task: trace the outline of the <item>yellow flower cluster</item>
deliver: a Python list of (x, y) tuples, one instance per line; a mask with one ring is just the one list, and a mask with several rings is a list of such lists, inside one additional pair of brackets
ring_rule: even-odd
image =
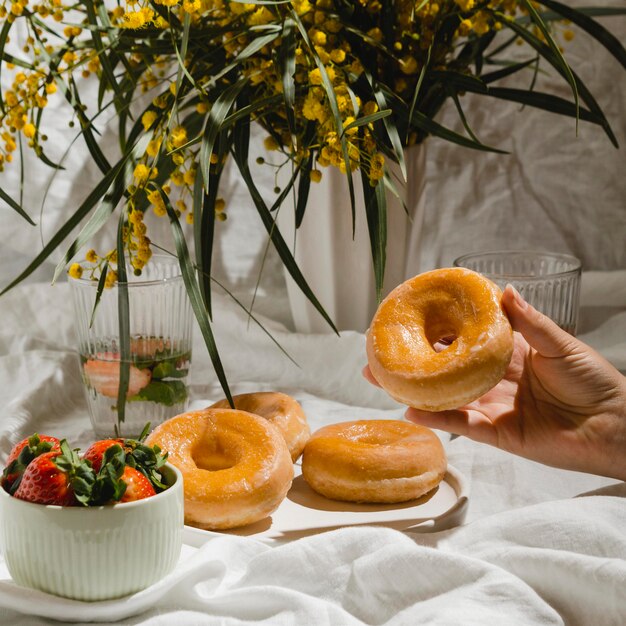
[[(272, 3), (247, 3), (228, 0), (121, 0), (107, 12), (106, 29), (90, 23), (94, 18), (85, 5), (58, 0), (0, 0), (0, 24), (24, 20), (27, 34), (20, 59), (5, 54), (1, 59), (3, 76), (10, 76), (10, 85), (0, 96), (0, 170), (13, 159), (21, 141), (43, 155), (43, 111), (56, 91), (72, 101), (75, 75), (98, 77), (102, 102), (111, 94), (118, 114), (130, 107), (129, 117), (145, 135), (145, 153), (133, 156), (132, 179), (126, 191), (126, 243), (132, 268), (139, 274), (152, 255), (143, 217), (148, 209), (159, 217), (168, 213), (160, 189), (168, 196), (178, 216), (193, 224), (193, 189), (201, 168), (201, 141), (213, 112), (217, 84), (225, 89), (246, 78), (252, 117), (268, 130), (265, 146), (298, 163), (307, 162), (311, 182), (320, 182), (324, 167), (355, 170), (361, 168), (374, 187), (384, 176), (391, 139), (380, 116), (400, 103), (408, 112), (426, 69), (445, 69), (453, 65), (459, 47), (469, 40), (502, 28), (499, 20), (525, 12), (522, 0), (294, 0)], [(424, 139), (401, 118), (397, 130), (404, 145)], [(149, 107), (136, 116), (134, 86), (148, 94)], [(293, 115), (289, 116), (281, 105), (286, 99), (284, 80), (292, 80)], [(86, 260), (97, 268), (114, 259), (112, 251), (101, 257), (91, 249)], [(217, 175), (225, 163), (216, 154), (228, 154), (228, 149), (214, 150), (209, 166)], [(218, 198), (215, 208), (216, 220), (226, 220), (224, 201)], [(285, 54), (293, 54), (293, 74), (285, 79)], [(187, 57), (183, 59), (183, 24), (189, 24)], [(73, 105), (84, 125), (84, 105)], [(134, 97), (124, 100), (118, 92), (121, 88)], [(471, 73), (471, 67), (453, 67), (454, 71)], [(69, 273), (77, 277), (80, 269), (73, 265)], [(103, 48), (97, 49), (95, 32), (102, 41)], [(566, 41), (573, 35), (568, 29), (563, 35)], [(384, 83), (384, 93), (372, 86)]]

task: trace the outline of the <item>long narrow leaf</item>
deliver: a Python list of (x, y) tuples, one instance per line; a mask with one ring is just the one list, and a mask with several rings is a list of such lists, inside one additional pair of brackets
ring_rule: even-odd
[(275, 248), (283, 262), (287, 270), (304, 294), (323, 317), (334, 331), (338, 332), (334, 324), (313, 292), (306, 281), (280, 232), (276, 227), (274, 218), (265, 203), (255, 184), (249, 168), (248, 159), (249, 133), (249, 122), (241, 119), (234, 130), (236, 137), (234, 147), (234, 157), (240, 172), (265, 227), (272, 240)]
[(381, 302), (386, 260), (387, 228), (386, 197), (383, 180), (378, 181), (375, 188), (371, 186), (368, 175), (364, 168), (361, 168), (361, 177), (371, 249), (375, 281), (377, 300)]
[(207, 118), (206, 125), (203, 135), (200, 153), (200, 166), (205, 189), (205, 193), (209, 194), (210, 176), (210, 160), (213, 152), (215, 141), (219, 133), (222, 129), (223, 122), (231, 109), (237, 97), (248, 82), (248, 78), (243, 77), (234, 84), (225, 89), (215, 102), (212, 107)]
[[(513, 30), (532, 47), (549, 63), (562, 75), (561, 65), (552, 52), (551, 48), (524, 28), (520, 26), (514, 21), (508, 21), (504, 18), (503, 22), (509, 28)], [(577, 88), (577, 92), (590, 111), (603, 121), (602, 126), (605, 132), (615, 147), (618, 147), (618, 142), (605, 116), (597, 102), (589, 90), (576, 74), (570, 71), (574, 78)]]
[(576, 107), (578, 108), (579, 104), (579, 97), (577, 83), (569, 66), (563, 56), (558, 45), (557, 45), (545, 23), (535, 8), (530, 0), (521, 0), (528, 11), (531, 18), (542, 34), (548, 46), (554, 55), (554, 59), (559, 70), (571, 87), (574, 97)]
[[(313, 161), (310, 151), (309, 156), (301, 162), (301, 167), (295, 204), (295, 226), (297, 230), (300, 227), (304, 218), (310, 190), (311, 180), (310, 176), (313, 165)], [(304, 146), (308, 147), (309, 143), (314, 140), (316, 127), (314, 122), (308, 122), (304, 134)]]
[(498, 153), (503, 154), (507, 154), (507, 152), (499, 149), (490, 147), (459, 134), (439, 124), (419, 111), (415, 111), (413, 122), (415, 126), (430, 134), (440, 137), (458, 145), (478, 150)]
[(234, 404), (227, 380), (219, 354), (210, 323), (199, 288), (195, 273), (194, 265), (192, 264), (184, 234), (177, 216), (167, 196), (162, 189), (158, 189), (165, 205), (172, 229), (173, 237), (186, 290), (201, 331), (216, 374), (230, 405), (234, 409)]
[(508, 76), (516, 73), (536, 63), (538, 59), (535, 58), (522, 62), (511, 64), (502, 69), (482, 74), (481, 79), (485, 85), (487, 85), (502, 79)]
[(29, 223), (34, 226), (36, 225), (32, 219), (13, 198), (11, 198), (0, 186), (0, 198), (5, 202), (14, 210), (20, 215)]
[[(9, 37), (9, 33), (13, 22), (6, 19), (0, 31), (0, 78), (1, 76), (1, 72), (4, 65), (3, 61), (5, 60), (5, 48), (7, 41)], [(6, 114), (3, 97), (3, 90), (0, 90), (0, 111), (4, 114)]]
[(341, 134), (340, 139), (348, 186), (351, 208), (353, 237), (355, 232), (356, 213), (355, 204), (354, 185), (352, 177), (352, 171), (348, 149), (347, 140), (345, 134), (341, 132), (343, 128), (343, 124), (340, 113), (335, 90), (325, 67), (310, 40), (306, 29), (296, 12), (290, 9), (290, 14), (310, 52), (320, 72), (322, 82), (334, 120), (337, 132)]
[[(402, 174), (405, 182), (407, 178), (407, 173), (403, 145), (395, 123), (393, 118), (383, 118), (383, 123), (392, 148), (395, 159), (399, 165)], [(379, 110), (385, 110), (390, 108), (384, 94), (375, 82), (373, 77), (370, 72), (366, 71), (364, 73), (372, 90), (375, 99), (378, 106)]]
[[(94, 47), (99, 57), (100, 63), (102, 67), (102, 73), (105, 80), (101, 81), (101, 85), (108, 85), (114, 92), (116, 101), (121, 100), (121, 92), (108, 56), (104, 52), (105, 49), (102, 40), (100, 29), (94, 27), (91, 31), (91, 35)], [(94, 5), (93, 0), (83, 0), (83, 4), (85, 5), (88, 19), (91, 25), (98, 25), (96, 10)], [(101, 108), (102, 100), (99, 96), (98, 104), (98, 108)]]
[(457, 92), (450, 86), (446, 86), (454, 103), (462, 123), (467, 133), (474, 141), (478, 143), (482, 143), (477, 137), (471, 128), (468, 122), (463, 109), (459, 98)]
[(493, 97), (518, 103), (558, 114), (575, 118), (577, 114), (581, 120), (587, 121), (598, 125), (603, 126), (604, 122), (602, 118), (582, 107), (576, 108), (572, 102), (551, 94), (536, 91), (530, 92), (525, 90), (510, 88), (499, 88), (491, 87), (487, 95)]
[(346, 133), (350, 129), (359, 127), (364, 126), (373, 122), (387, 117), (393, 113), (390, 109), (385, 109), (372, 114), (361, 117), (355, 120), (347, 125), (343, 128), (343, 133)]
[[(119, 334), (118, 343), (120, 364), (117, 403), (118, 427), (121, 435), (121, 424), (125, 419), (126, 398), (128, 392), (130, 372), (130, 310), (125, 253), (125, 243), (123, 234), (125, 222), (125, 216), (123, 211), (119, 219), (117, 235), (117, 263), (118, 283), (117, 287), (118, 301), (118, 325)], [(134, 435), (136, 433), (128, 433)]]
[(295, 94), (296, 94), (294, 77), (296, 70), (296, 65), (295, 50), (296, 52), (295, 25), (292, 19), (287, 18), (283, 26), (283, 33), (280, 48), (279, 62), (281, 70), (286, 117), (289, 130), (292, 137), (292, 142), (295, 148), (296, 134), (295, 107)]
[(102, 294), (106, 284), (106, 279), (108, 272), (109, 266), (109, 262), (107, 258), (104, 263), (101, 269), (101, 273), (98, 282), (94, 304), (91, 315), (89, 324), (89, 328), (92, 328), (95, 318), (99, 303), (100, 303)]
[(116, 179), (113, 179), (112, 184), (114, 188), (111, 192), (106, 195), (100, 205), (94, 212), (76, 238), (70, 245), (60, 261), (57, 265), (54, 273), (52, 282), (54, 283), (70, 261), (82, 246), (92, 239), (109, 220), (124, 193), (124, 186), (121, 184), (116, 184)]
[[(541, 4), (551, 9), (578, 26), (598, 41), (602, 45), (626, 68), (626, 49), (616, 37), (600, 24), (580, 11), (553, 0), (541, 0)], [(625, 14), (626, 10), (622, 9)]]
[(124, 156), (121, 161), (117, 163), (115, 167), (111, 168), (96, 186), (75, 212), (53, 236), (48, 243), (29, 265), (7, 286), (0, 292), (0, 296), (7, 292), (26, 278), (40, 266), (92, 209), (108, 190), (112, 182), (119, 172), (119, 168), (126, 158)]
[(269, 34), (254, 38), (233, 60), (232, 62), (225, 66), (222, 70), (211, 76), (211, 82), (216, 82), (230, 71), (252, 56), (257, 52), (275, 40), (280, 36), (280, 29), (278, 29)]

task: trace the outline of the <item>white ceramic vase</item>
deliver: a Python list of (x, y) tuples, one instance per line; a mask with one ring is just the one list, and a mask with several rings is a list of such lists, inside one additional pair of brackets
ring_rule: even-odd
[[(309, 285), (339, 330), (366, 331), (377, 306), (372, 257), (362, 190), (358, 172), (353, 177), (356, 202), (356, 229), (352, 238), (352, 220), (348, 184), (345, 176), (335, 167), (324, 168), (322, 182), (311, 184), (307, 207), (302, 224), (296, 231), (294, 213), (291, 207), (283, 205), (278, 218), (278, 225)], [(409, 276), (418, 273), (417, 263), (423, 219), (426, 154), (424, 143), (405, 150), (407, 184), (403, 184), (399, 167), (392, 162), (390, 170), (401, 198), (387, 191), (387, 253), (383, 296)], [(285, 271), (289, 301), (295, 327), (299, 333), (327, 333), (333, 330), (304, 295), (289, 274)]]

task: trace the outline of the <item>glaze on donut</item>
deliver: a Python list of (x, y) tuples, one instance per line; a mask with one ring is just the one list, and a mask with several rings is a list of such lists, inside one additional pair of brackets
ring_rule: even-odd
[[(280, 430), (284, 437), (290, 452), (292, 460), (294, 463), (301, 454), (310, 435), (310, 429), (305, 415), (300, 404), (292, 397), (280, 392), (256, 392), (232, 396), (235, 408), (241, 410), (258, 415), (268, 420)], [(214, 404), (209, 408), (229, 408), (228, 400), (224, 399)]]
[[(376, 380), (397, 402), (423, 410), (434, 411), (457, 408), (479, 398), (501, 380), (509, 363), (513, 349), (513, 333), (509, 322), (501, 307), (501, 291), (496, 285), (478, 273), (462, 268), (452, 268), (426, 272), (406, 281), (392, 291), (382, 302), (373, 318), (367, 334), (366, 346), (369, 367)], [(451, 344), (437, 352), (436, 345), (444, 338)]]
[(305, 446), (302, 462), (302, 474), (307, 483), (317, 492), (330, 499), (356, 502), (379, 503), (396, 503), (415, 499), (429, 492), (439, 484), (445, 475), (447, 464), (443, 445), (431, 429), (411, 423), (395, 420), (361, 420), (330, 425), (315, 432)]
[(293, 477), (293, 466), (287, 446), (278, 429), (261, 417), (242, 411), (227, 409), (207, 409), (185, 413), (172, 418), (158, 426), (147, 439), (146, 445), (157, 445), (168, 452), (168, 461), (177, 467), (183, 474), (185, 523), (202, 529), (227, 529), (251, 524), (268, 516), (280, 505), (290, 487)]

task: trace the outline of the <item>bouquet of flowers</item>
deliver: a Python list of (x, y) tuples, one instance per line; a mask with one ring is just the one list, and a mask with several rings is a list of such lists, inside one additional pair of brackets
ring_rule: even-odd
[[(337, 167), (347, 176), (354, 220), (354, 184), (362, 185), (377, 286), (380, 290), (384, 274), (386, 238), (385, 189), (396, 184), (386, 170), (389, 160), (396, 162), (406, 178), (403, 150), (431, 135), (476, 150), (498, 150), (481, 142), (466, 120), (462, 101), (465, 93), (512, 101), (599, 125), (616, 145), (610, 125), (593, 96), (564, 58), (562, 47), (573, 36), (572, 25), (607, 49), (626, 68), (625, 47), (594, 17), (626, 14), (623, 8), (574, 9), (555, 0), (256, 0), (252, 2), (217, 0), (0, 0), (0, 71), (13, 82), (0, 99), (0, 169), (14, 166), (15, 155), (27, 146), (52, 168), (59, 168), (46, 151), (46, 105), (51, 98), (64, 98), (72, 107), (79, 133), (102, 174), (101, 181), (6, 292), (36, 269), (80, 223), (86, 222), (57, 267), (57, 276), (111, 217), (119, 221), (116, 249), (86, 252), (91, 275), (102, 290), (117, 283), (123, 312), (127, 269), (139, 275), (153, 252), (144, 217), (148, 211), (169, 218), (187, 289), (217, 372), (226, 387), (210, 324), (212, 246), (217, 222), (227, 217), (218, 191), (225, 160), (233, 158), (271, 240), (293, 279), (332, 325), (299, 270), (275, 222), (276, 209), (293, 196), (297, 226), (303, 221), (310, 184), (321, 181), (325, 167)], [(266, 132), (266, 148), (276, 151), (289, 174), (289, 182), (270, 199), (259, 193), (249, 166), (250, 122), (257, 122)], [(98, 124), (113, 111), (117, 119), (119, 146), (117, 157), (112, 163), (99, 143)], [(540, 65), (546, 65), (572, 91), (569, 99), (534, 89)], [(438, 112), (448, 99), (454, 103), (466, 132), (459, 134), (435, 121)], [(12, 28), (20, 22), (29, 35), (20, 50), (10, 44)], [(27, 209), (0, 188), (0, 198), (32, 224)], [(97, 102), (87, 105), (81, 86), (97, 80)], [(180, 221), (193, 224), (193, 249), (191, 253)], [(84, 270), (74, 262), (68, 271), (76, 277)], [(510, 87), (512, 75), (519, 79), (519, 87)]]

